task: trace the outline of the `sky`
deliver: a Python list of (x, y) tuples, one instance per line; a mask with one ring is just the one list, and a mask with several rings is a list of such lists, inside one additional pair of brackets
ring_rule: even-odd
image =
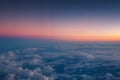
[(56, 40), (75, 41), (120, 41), (120, 1), (118, 0), (0, 0), (0, 37), (13, 37), (30, 38), (47, 39)]

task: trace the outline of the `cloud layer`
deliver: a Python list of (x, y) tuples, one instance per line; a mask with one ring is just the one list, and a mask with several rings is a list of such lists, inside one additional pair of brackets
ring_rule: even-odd
[(119, 63), (120, 57), (120, 44), (118, 43), (96, 43), (88, 44), (90, 43), (75, 44), (61, 43), (59, 44), (53, 44), (52, 46), (48, 46), (39, 48), (31, 48), (17, 49), (13, 51), (8, 51), (0, 53), (0, 79), (3, 80), (119, 80), (120, 78), (120, 61)]

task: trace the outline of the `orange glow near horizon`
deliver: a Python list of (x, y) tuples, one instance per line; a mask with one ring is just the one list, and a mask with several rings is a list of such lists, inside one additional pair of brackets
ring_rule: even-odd
[(119, 24), (112, 24), (104, 23), (100, 23), (93, 21), (94, 22), (81, 21), (77, 20), (79, 21), (64, 22), (60, 22), (62, 23), (55, 21), (43, 21), (39, 22), (33, 21), (15, 21), (17, 22), (11, 21), (7, 21), (1, 22), (0, 27), (0, 36), (4, 36), (21, 37), (38, 38), (45, 38), (59, 40), (77, 41), (120, 41), (120, 29)]

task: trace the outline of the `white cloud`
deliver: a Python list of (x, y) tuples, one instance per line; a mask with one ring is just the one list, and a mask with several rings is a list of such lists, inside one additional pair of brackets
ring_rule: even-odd
[(34, 76), (35, 73), (33, 71), (29, 71), (29, 76), (32, 76), (30, 77)]
[(10, 75), (9, 73), (7, 80), (15, 80), (15, 74), (11, 73)]
[(106, 76), (106, 80), (112, 80), (114, 78), (112, 74), (110, 73), (106, 73), (105, 78)]
[(41, 61), (38, 59), (34, 59), (32, 60), (33, 64), (37, 64)]
[[(54, 80), (63, 77), (69, 79), (77, 79), (77, 77), (82, 77), (83, 79), (84, 80), (94, 80), (100, 77), (101, 75), (101, 78), (112, 79), (120, 79), (120, 77), (116, 77), (111, 71), (112, 70), (107, 71), (110, 73), (104, 73), (99, 73), (99, 70), (98, 71), (99, 74), (96, 73), (92, 73), (96, 75), (89, 75), (83, 70), (92, 70), (97, 71), (97, 67), (103, 68), (101, 67), (103, 66), (107, 67), (110, 69), (112, 68), (108, 66), (112, 66), (115, 65), (114, 71), (115, 69), (119, 69), (120, 65), (120, 61), (119, 63), (120, 57), (120, 53), (119, 55), (120, 50), (113, 46), (99, 46), (94, 44), (93, 46), (85, 44), (87, 45), (80, 44), (82, 45), (77, 44), (72, 46), (72, 44), (61, 44), (60, 46), (48, 47), (47, 48), (48, 49), (43, 48), (27, 48), (19, 50), (18, 49), (14, 51), (8, 51), (8, 52), (4, 54), (0, 54), (0, 74), (7, 74), (4, 79), (7, 80), (22, 80), (22, 79), (26, 80), (30, 79), (29, 80), (35, 79), (33, 80)], [(58, 68), (62, 65), (63, 65), (63, 70), (66, 72), (62, 73), (57, 72), (57, 66)], [(78, 72), (78, 74), (73, 74), (75, 73), (78, 68), (81, 72)], [(46, 50), (49, 49), (53, 48), (52, 49), (50, 52)], [(79, 74), (83, 71), (83, 75)], [(110, 62), (108, 63), (104, 62), (106, 61)], [(23, 75), (24, 77), (24, 78), (22, 77)], [(116, 72), (117, 74), (117, 71)], [(68, 74), (69, 73), (71, 74)], [(104, 74), (106, 75), (103, 75)]]
[(44, 80), (49, 80), (49, 78), (45, 76), (43, 76)]
[(84, 74), (83, 75), (79, 75), (84, 79), (82, 80), (95, 80), (95, 77)]
[(19, 72), (20, 71), (23, 71), (23, 68), (22, 67), (18, 67)]
[(13, 51), (8, 51), (8, 55), (11, 57), (15, 57), (15, 55)]

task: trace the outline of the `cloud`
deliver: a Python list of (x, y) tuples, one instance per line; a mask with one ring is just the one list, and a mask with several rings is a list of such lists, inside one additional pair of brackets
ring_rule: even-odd
[(8, 51), (9, 58), (10, 57), (15, 57), (15, 55), (13, 51)]
[(105, 78), (106, 76), (107, 80), (109, 80), (113, 79), (113, 75), (110, 73), (106, 73)]
[(26, 53), (32, 53), (33, 52), (45, 50), (44, 48), (26, 48), (21, 50), (23, 51), (21, 52)]
[[(17, 49), (13, 51), (7, 51), (4, 53), (0, 53), (0, 75), (6, 75), (1, 77), (0, 76), (1, 79), (10, 80), (32, 80), (47, 80), (66, 79), (70, 80), (72, 79), (91, 80), (102, 79), (100, 80), (113, 79), (120, 79), (120, 77), (115, 75), (119, 75), (119, 71), (118, 70), (120, 66), (120, 61), (119, 63), (120, 57), (119, 51), (118, 47), (112, 45), (107, 46), (103, 45), (105, 46), (94, 44), (95, 45), (81, 44), (76, 44), (72, 46), (72, 44), (57, 44), (57, 46), (49, 47), (41, 48), (31, 48)], [(114, 74), (113, 72), (114, 70)]]
[(83, 75), (79, 75), (84, 79), (82, 80), (96, 80), (95, 77), (84, 74)]
[(10, 75), (9, 73), (6, 80), (15, 80), (15, 74), (11, 73)]

